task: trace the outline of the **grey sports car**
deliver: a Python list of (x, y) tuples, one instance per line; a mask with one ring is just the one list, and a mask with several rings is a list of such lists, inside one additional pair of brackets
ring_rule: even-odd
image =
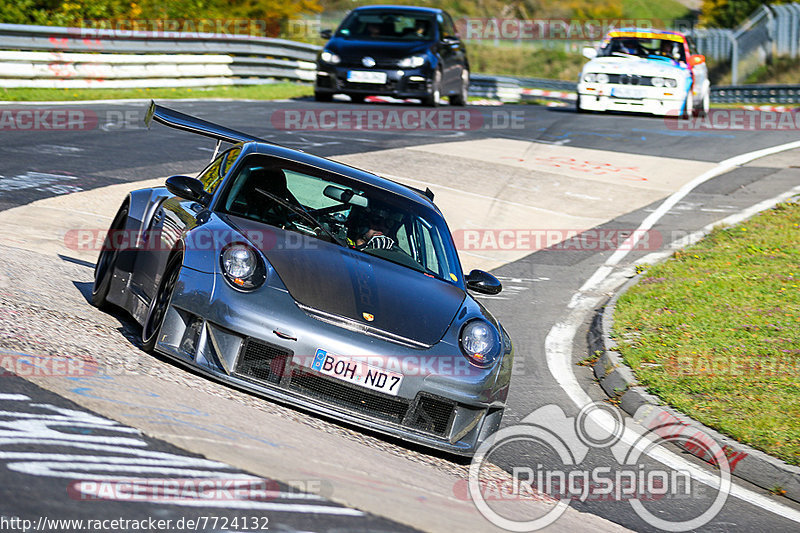
[(216, 157), (197, 177), (173, 176), (161, 187), (132, 191), (123, 202), (111, 226), (96, 265), (92, 300), (97, 307), (113, 304), (129, 312), (142, 327), (143, 348), (164, 354), (228, 384), (333, 418), (459, 455), (471, 455), (484, 439), (498, 429), (506, 401), (513, 360), (512, 342), (500, 324), (468, 291), (496, 294), (502, 288), (497, 278), (479, 270), (463, 275), (451, 234), (429, 190), (420, 191), (343, 164), (284, 147), (153, 104), (146, 119), (203, 135), (234, 145)]

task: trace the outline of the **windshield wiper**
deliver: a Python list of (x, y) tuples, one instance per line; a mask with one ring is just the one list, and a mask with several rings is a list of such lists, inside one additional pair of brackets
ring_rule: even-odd
[(311, 223), (313, 227), (321, 229), (332, 241), (341, 246), (347, 247), (347, 245), (339, 240), (339, 238), (326, 228), (315, 218), (302, 208), (294, 205), (282, 198), (269, 192), (255, 187), (255, 191), (280, 204), (310, 223)]

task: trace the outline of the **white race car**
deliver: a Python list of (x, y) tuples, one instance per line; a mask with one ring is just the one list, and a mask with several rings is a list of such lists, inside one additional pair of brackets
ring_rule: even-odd
[(583, 53), (590, 61), (583, 67), (577, 87), (578, 93), (577, 108), (578, 112), (593, 111), (628, 111), (687, 118), (693, 115), (705, 116), (709, 108), (710, 85), (705, 57), (694, 53), (694, 46), (690, 39), (682, 33), (662, 30), (640, 29), (622, 29), (609, 32), (598, 48), (584, 48)]

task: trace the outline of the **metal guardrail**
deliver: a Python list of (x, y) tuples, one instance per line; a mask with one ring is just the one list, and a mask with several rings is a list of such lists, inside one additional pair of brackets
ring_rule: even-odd
[(131, 31), (0, 24), (0, 87), (44, 87), (67, 88), (90, 87), (163, 87), (229, 85), (245, 85), (271, 82), (275, 79), (309, 82), (314, 80), (315, 60), (320, 46), (279, 39), (227, 34)]
[(742, 85), (740, 86), (712, 86), (711, 91), (711, 101), (717, 103), (758, 103), (781, 104), (793, 104), (800, 103), (800, 85), (774, 85), (770, 86), (758, 85)]

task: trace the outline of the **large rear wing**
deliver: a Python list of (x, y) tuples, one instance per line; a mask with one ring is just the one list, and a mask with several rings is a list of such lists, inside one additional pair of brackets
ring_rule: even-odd
[(227, 142), (232, 144), (251, 141), (276, 144), (269, 141), (200, 119), (159, 105), (152, 101), (145, 117), (145, 123), (149, 129), (152, 120), (170, 127), (213, 138), (220, 142)]

